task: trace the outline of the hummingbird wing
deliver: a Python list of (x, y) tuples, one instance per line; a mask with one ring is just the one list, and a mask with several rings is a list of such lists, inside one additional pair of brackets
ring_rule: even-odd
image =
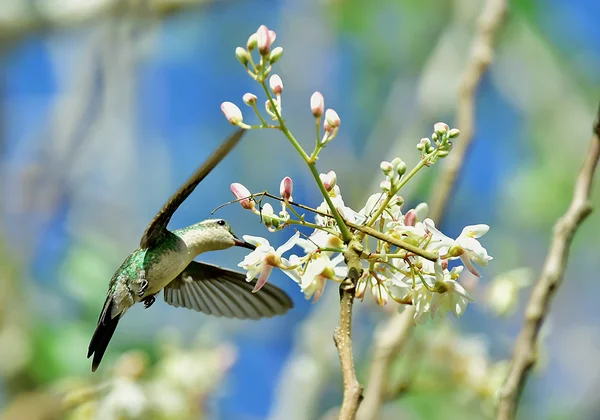
[(256, 281), (247, 282), (244, 274), (209, 264), (192, 261), (182, 273), (164, 288), (164, 300), (170, 305), (177, 307), (183, 307), (215, 316), (222, 317), (244, 319), (254, 319), (267, 318), (284, 314), (293, 307), (293, 303), (287, 294), (277, 287), (267, 283), (256, 293), (252, 293)]
[(163, 207), (148, 226), (140, 242), (140, 248), (145, 249), (150, 248), (156, 244), (166, 230), (171, 217), (178, 207), (183, 203), (196, 187), (222, 160), (235, 146), (245, 133), (245, 129), (239, 129), (228, 138), (221, 145), (170, 199)]

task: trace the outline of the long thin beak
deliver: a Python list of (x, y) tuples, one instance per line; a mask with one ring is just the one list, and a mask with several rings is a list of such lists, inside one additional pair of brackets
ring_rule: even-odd
[(238, 236), (233, 235), (234, 239), (235, 246), (237, 246), (247, 248), (253, 250), (257, 249), (256, 248), (256, 246), (237, 237)]

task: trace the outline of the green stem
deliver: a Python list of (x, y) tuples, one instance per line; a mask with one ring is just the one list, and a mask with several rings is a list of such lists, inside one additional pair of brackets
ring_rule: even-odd
[(280, 128), (282, 132), (288, 139), (307, 164), (330, 210), (332, 215), (336, 221), (342, 235), (342, 238), (345, 243), (349, 243), (353, 236), (350, 232), (343, 219), (333, 204), (331, 199), (320, 178), (314, 162), (311, 159), (289, 130), (286, 125), (264, 80), (261, 84), (267, 97), (271, 103), (272, 109), (276, 116), (280, 124)]
[(366, 226), (370, 227), (378, 220), (382, 213), (386, 210), (388, 205), (391, 200), (410, 179), (421, 169), (422, 169), (431, 158), (438, 153), (438, 148), (432, 152), (424, 157), (400, 182), (397, 187), (394, 191), (389, 193), (383, 203), (378, 209), (368, 222)]

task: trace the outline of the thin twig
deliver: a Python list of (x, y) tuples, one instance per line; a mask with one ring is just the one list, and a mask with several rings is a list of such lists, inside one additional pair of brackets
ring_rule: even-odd
[[(465, 156), (473, 137), (474, 129), (474, 94), (486, 69), (492, 60), (494, 46), (498, 33), (507, 11), (507, 0), (487, 0), (479, 17), (479, 27), (471, 47), (471, 58), (467, 64), (461, 80), (457, 108), (457, 126), (461, 131), (461, 135), (449, 156), (448, 161), (440, 176), (440, 183), (431, 196), (430, 217), (440, 225), (458, 174), (463, 164)], [(363, 404), (358, 416), (359, 420), (373, 420), (378, 418), (389, 380), (389, 366), (402, 349), (411, 332), (415, 307), (407, 307), (403, 313), (387, 321), (380, 329), (373, 346), (373, 358)]]
[(459, 139), (455, 142), (454, 147), (447, 160), (440, 183), (430, 204), (432, 211), (429, 215), (438, 225), (442, 224), (444, 212), (456, 184), (457, 178), (473, 138), (475, 127), (475, 92), (483, 75), (492, 61), (494, 48), (498, 34), (507, 14), (508, 0), (487, 0), (479, 17), (478, 31), (471, 48), (471, 57), (461, 79), (457, 106), (456, 125), (461, 131)]
[(564, 278), (565, 271), (568, 261), (570, 244), (577, 230), (592, 210), (589, 200), (593, 177), (600, 155), (600, 109), (599, 107), (590, 145), (582, 167), (576, 180), (573, 197), (569, 207), (564, 215), (558, 219), (554, 227), (553, 236), (547, 256), (539, 278), (533, 290), (526, 308), (524, 323), (516, 342), (514, 354), (508, 376), (501, 389), (497, 415), (497, 419), (504, 420), (510, 420), (515, 418), (520, 397), (524, 388), (529, 372), (537, 360), (537, 342), (539, 331), (550, 310), (550, 302)]
[(363, 390), (357, 378), (354, 365), (352, 342), (352, 315), (353, 303), (357, 284), (362, 272), (360, 257), (362, 251), (362, 247), (359, 241), (354, 237), (348, 245), (348, 249), (344, 255), (348, 269), (348, 273), (347, 278), (340, 284), (340, 325), (335, 329), (334, 336), (334, 341), (338, 350), (342, 372), (344, 389), (343, 394), (343, 400), (339, 416), (339, 420), (354, 420), (362, 399)]

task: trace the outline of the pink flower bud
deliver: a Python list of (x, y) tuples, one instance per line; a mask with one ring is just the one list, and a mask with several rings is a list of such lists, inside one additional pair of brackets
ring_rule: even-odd
[(441, 266), (443, 270), (447, 269), (448, 267), (449, 262), (448, 259), (441, 259)]
[(391, 163), (386, 161), (382, 161), (380, 165), (380, 168), (385, 175), (388, 175), (393, 169), (393, 167)]
[(275, 74), (274, 74), (270, 77), (269, 82), (269, 84), (272, 91), (277, 95), (281, 94), (283, 89), (283, 83), (279, 75)]
[(404, 225), (407, 226), (415, 226), (417, 221), (417, 214), (415, 210), (411, 208), (406, 214), (404, 220)]
[(268, 55), (270, 51), (270, 47), (272, 42), (271, 37), (271, 32), (274, 36), (274, 32), (269, 30), (265, 25), (261, 25), (258, 30), (256, 34), (257, 34), (257, 46), (260, 54), (264, 56)]
[(221, 105), (221, 109), (223, 113), (227, 119), (231, 124), (236, 125), (243, 121), (243, 116), (241, 110), (234, 104), (230, 102), (223, 102)]
[(256, 95), (255, 95), (251, 93), (245, 93), (243, 96), (243, 102), (249, 106), (257, 104), (256, 103), (257, 99)]
[(335, 128), (339, 127), (341, 122), (340, 118), (336, 111), (332, 109), (328, 109), (325, 113), (325, 117), (326, 123), (328, 123), (330, 127)]
[(246, 209), (250, 210), (254, 209), (255, 204), (254, 201), (249, 198), (251, 195), (250, 191), (243, 185), (239, 183), (232, 183), (229, 188), (237, 200), (238, 199), (241, 206)]
[(315, 118), (319, 118), (323, 115), (324, 111), (324, 99), (323, 95), (319, 92), (318, 91), (313, 93), (310, 99), (310, 105), (312, 113)]
[(321, 174), (319, 175), (322, 183), (327, 191), (330, 192), (335, 186), (337, 182), (337, 177), (335, 172), (334, 171), (330, 171), (326, 174)]
[(440, 136), (445, 134), (449, 130), (449, 126), (446, 124), (442, 122), (439, 122), (434, 125), (434, 132)]
[(280, 194), (282, 198), (286, 201), (287, 201), (291, 200), (291, 196), (293, 189), (293, 182), (291, 178), (286, 176), (281, 182), (280, 187)]
[(271, 45), (273, 44), (276, 39), (276, 35), (275, 31), (271, 30), (269, 30), (269, 34)]

